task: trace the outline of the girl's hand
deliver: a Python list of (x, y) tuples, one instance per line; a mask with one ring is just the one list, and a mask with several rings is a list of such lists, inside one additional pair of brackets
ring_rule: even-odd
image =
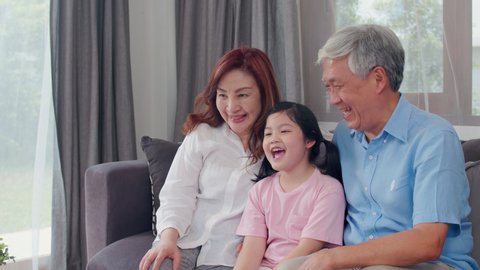
[(330, 265), (330, 256), (328, 255), (329, 249), (322, 249), (311, 256), (297, 269), (300, 270), (335, 270), (335, 268)]

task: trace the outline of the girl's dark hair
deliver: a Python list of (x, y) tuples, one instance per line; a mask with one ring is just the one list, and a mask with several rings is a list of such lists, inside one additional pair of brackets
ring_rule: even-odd
[[(276, 104), (270, 111), (268, 115), (280, 112), (285, 112), (291, 120), (299, 126), (303, 133), (306, 140), (311, 140), (315, 142), (310, 151), (309, 157), (309, 161), (317, 166), (321, 173), (332, 176), (342, 182), (342, 178), (339, 154), (337, 147), (332, 142), (325, 140), (321, 133), (316, 117), (309, 108), (301, 104), (292, 102), (284, 101)], [(258, 181), (277, 172), (277, 171), (273, 169), (267, 158), (264, 158), (258, 175), (254, 182)], [(324, 145), (324, 151), (321, 151), (321, 145)]]

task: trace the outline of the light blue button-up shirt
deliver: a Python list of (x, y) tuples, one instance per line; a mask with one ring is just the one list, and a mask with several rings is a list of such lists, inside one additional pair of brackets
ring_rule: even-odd
[(345, 245), (356, 244), (413, 228), (416, 224), (434, 222), (450, 223), (449, 230), (440, 261), (458, 269), (479, 269), (478, 265), (469, 255), (473, 246), (471, 227), (468, 217), (470, 210), (468, 200), (469, 188), (464, 169), (464, 158), (459, 138), (451, 125), (445, 120), (437, 116), (419, 109), (402, 96), (394, 112), (381, 133), (368, 143), (364, 133), (347, 128), (344, 121), (340, 122), (336, 129), (333, 140), (339, 149), (340, 153), (344, 185), (348, 206), (347, 223), (344, 235)]

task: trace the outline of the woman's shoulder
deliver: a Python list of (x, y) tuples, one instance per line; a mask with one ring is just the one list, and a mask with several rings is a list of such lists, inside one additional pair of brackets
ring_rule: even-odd
[(224, 137), (225, 135), (225, 128), (223, 123), (222, 125), (215, 127), (213, 127), (206, 123), (200, 123), (189, 133), (185, 136), (187, 137), (205, 140), (206, 139), (212, 139), (214, 140), (220, 136)]

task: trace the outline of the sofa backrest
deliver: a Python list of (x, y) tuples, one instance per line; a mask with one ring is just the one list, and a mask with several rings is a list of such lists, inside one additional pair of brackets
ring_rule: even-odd
[(469, 181), (470, 189), (470, 194), (469, 201), (471, 208), (470, 220), (472, 223), (472, 229), (474, 241), (474, 247), (472, 253), (473, 258), (480, 264), (480, 160), (473, 162), (466, 162), (466, 173)]
[(474, 161), (480, 160), (480, 138), (478, 139), (473, 139), (465, 141), (462, 141), (462, 146), (464, 154), (465, 160), (465, 162)]

